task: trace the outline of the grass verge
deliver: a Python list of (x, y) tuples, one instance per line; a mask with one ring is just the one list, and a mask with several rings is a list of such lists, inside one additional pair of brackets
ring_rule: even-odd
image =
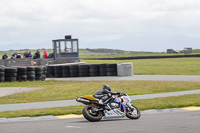
[[(189, 95), (177, 96), (161, 98), (151, 99), (137, 100), (133, 101), (134, 105), (136, 105), (142, 112), (142, 110), (153, 109), (158, 109), (175, 108), (191, 106), (200, 106), (200, 94), (192, 94), (194, 95)], [(82, 108), (85, 106), (83, 105), (79, 106), (61, 107), (55, 108), (37, 109), (24, 110), (18, 111), (12, 111), (0, 112), (0, 117), (6, 118), (19, 117), (23, 117), (27, 116), (32, 117), (37, 116), (52, 115), (57, 116), (57, 115), (76, 114), (81, 114), (82, 112)]]
[(1, 97), (0, 98), (0, 104), (22, 103), (35, 102), (49, 101), (60, 100), (74, 99), (78, 96), (87, 95), (93, 95), (96, 91), (100, 89), (103, 84), (107, 84), (111, 86), (112, 87), (112, 91), (123, 91), (123, 92), (128, 94), (129, 95), (133, 95), (150, 94), (157, 93), (172, 92), (190, 90), (200, 89), (200, 82), (167, 81), (55, 81), (51, 80), (53, 81), (44, 81), (24, 82), (2, 83), (0, 83), (1, 88), (2, 87), (43, 87), (44, 89), (35, 90), (35, 91), (19, 93), (12, 95)]
[(139, 75), (200, 75), (200, 58), (198, 57), (193, 57), (189, 58), (174, 58), (156, 59), (149, 59), (131, 60), (80, 60), (87, 63), (88, 64), (93, 64), (110, 63), (120, 63), (129, 62), (133, 63), (134, 70), (134, 74)]

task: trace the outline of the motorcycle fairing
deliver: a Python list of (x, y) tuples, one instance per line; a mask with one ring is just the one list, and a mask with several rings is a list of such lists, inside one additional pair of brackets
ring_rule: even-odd
[(120, 103), (120, 108), (122, 112), (126, 112), (126, 108), (124, 104), (122, 103)]
[(122, 102), (121, 104), (121, 99), (117, 98), (116, 97), (113, 101), (117, 103), (119, 103), (121, 111), (124, 112), (126, 112), (126, 108), (124, 104)]
[(86, 99), (93, 101), (97, 101), (99, 100), (90, 95), (86, 95), (88, 96), (81, 96), (77, 98), (81, 98)]
[(124, 117), (125, 115), (125, 113), (120, 111), (120, 109), (118, 108), (114, 108), (116, 109), (113, 109), (109, 111), (105, 110), (104, 113), (105, 114), (104, 118), (109, 118), (120, 117)]

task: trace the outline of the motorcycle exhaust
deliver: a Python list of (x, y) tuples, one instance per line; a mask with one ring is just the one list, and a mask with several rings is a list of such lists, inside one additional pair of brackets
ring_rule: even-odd
[(77, 98), (76, 101), (80, 102), (84, 102), (89, 103), (90, 101), (85, 99), (79, 98)]

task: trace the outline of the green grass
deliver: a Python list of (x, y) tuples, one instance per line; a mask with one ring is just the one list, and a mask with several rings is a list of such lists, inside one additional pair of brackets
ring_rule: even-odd
[(85, 62), (88, 64), (93, 64), (110, 63), (121, 63), (128, 62), (133, 63), (133, 73), (137, 75), (200, 75), (200, 58), (198, 57), (192, 57), (190, 58), (174, 58), (156, 59), (149, 59), (131, 60), (82, 60), (80, 61)]
[(143, 54), (140, 53), (136, 54), (118, 54), (114, 55), (116, 54), (111, 55), (113, 54), (109, 55), (102, 55), (104, 54), (97, 56), (88, 56), (84, 57), (80, 56), (81, 59), (86, 59), (89, 58), (87, 59), (94, 58), (111, 58), (126, 57), (139, 57), (143, 56), (141, 57), (148, 56), (168, 56), (181, 55), (185, 55), (183, 53), (177, 54), (162, 53), (153, 53)]
[[(151, 99), (137, 100), (133, 101), (134, 105), (138, 107), (142, 112), (142, 110), (153, 109), (158, 109), (175, 108), (191, 106), (200, 106), (200, 94), (196, 94), (192, 95), (187, 95), (170, 97)], [(12, 111), (0, 112), (0, 117), (6, 118), (19, 117), (23, 117), (28, 116), (32, 117), (37, 116), (52, 115), (56, 116), (60, 115), (73, 114), (81, 114), (82, 112), (82, 108), (85, 106), (83, 105), (81, 106), (77, 106), (63, 107), (53, 108), (39, 109), (35, 109), (16, 111)]]
[(195, 94), (191, 95), (175, 96), (163, 98), (148, 99), (138, 100), (133, 101), (134, 105), (140, 108), (140, 110), (155, 109), (160, 109), (173, 108), (177, 108), (191, 106), (200, 106), (200, 94)]
[(107, 84), (111, 86), (112, 87), (112, 91), (122, 91), (127, 94), (130, 95), (148, 94), (157, 93), (172, 92), (190, 90), (200, 89), (200, 82), (188, 82), (166, 81), (35, 81), (33, 82), (20, 82), (4, 83), (0, 83), (0, 87), (42, 87), (45, 89), (39, 89), (34, 91), (28, 92), (19, 93), (12, 95), (1, 97), (0, 98), (0, 104), (22, 103), (35, 102), (48, 101), (61, 100), (74, 99), (78, 96), (87, 95), (93, 95), (97, 90), (101, 89), (102, 85)]

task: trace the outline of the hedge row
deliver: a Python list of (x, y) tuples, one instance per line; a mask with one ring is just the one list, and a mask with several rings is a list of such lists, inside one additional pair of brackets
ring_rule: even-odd
[(144, 56), (130, 57), (123, 57), (109, 58), (83, 58), (86, 60), (125, 60), (140, 59), (153, 59), (168, 58), (176, 58), (191, 57), (200, 57), (200, 54), (196, 54), (194, 55), (173, 55), (159, 56)]

